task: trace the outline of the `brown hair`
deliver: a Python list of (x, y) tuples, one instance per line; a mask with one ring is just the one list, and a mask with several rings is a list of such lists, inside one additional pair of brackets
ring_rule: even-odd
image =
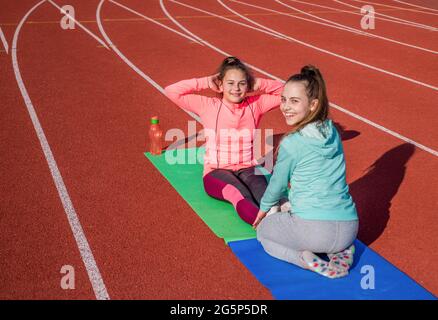
[[(284, 134), (280, 141), (281, 142), (285, 137), (301, 130), (308, 124), (317, 121), (323, 122), (328, 118), (329, 108), (329, 104), (325, 82), (319, 69), (312, 65), (306, 65), (301, 70), (299, 74), (294, 74), (286, 81), (285, 85), (291, 82), (302, 82), (305, 86), (307, 96), (310, 104), (311, 100), (317, 99), (318, 103), (315, 111), (311, 112), (290, 131)], [(276, 159), (279, 147), (278, 145), (273, 158)]]
[(235, 57), (226, 57), (222, 62), (217, 71), (218, 75), (217, 79), (221, 81), (223, 81), (224, 78), (227, 71), (233, 69), (241, 70), (245, 75), (246, 80), (248, 85), (248, 91), (252, 91), (253, 89), (255, 80), (249, 68), (237, 58)]

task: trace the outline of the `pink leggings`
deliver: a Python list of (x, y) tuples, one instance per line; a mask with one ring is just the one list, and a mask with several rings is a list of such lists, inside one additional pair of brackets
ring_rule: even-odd
[(250, 167), (235, 171), (223, 169), (216, 169), (204, 176), (203, 180), (206, 193), (214, 198), (230, 202), (234, 207), (241, 219), (252, 225), (258, 213), (260, 201), (267, 187), (267, 181), (264, 175), (254, 167)]

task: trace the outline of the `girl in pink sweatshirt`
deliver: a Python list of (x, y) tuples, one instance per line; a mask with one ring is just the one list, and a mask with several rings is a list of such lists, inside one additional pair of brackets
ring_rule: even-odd
[[(252, 225), (256, 218), (259, 208), (260, 201), (267, 187), (267, 181), (265, 177), (255, 166), (257, 162), (253, 154), (253, 143), (255, 131), (259, 125), (262, 115), (280, 105), (280, 94), (283, 86), (281, 82), (253, 77), (247, 66), (235, 57), (228, 57), (223, 61), (216, 74), (212, 76), (180, 81), (165, 88), (166, 95), (178, 106), (199, 116), (204, 127), (204, 134), (206, 138), (206, 154), (204, 160), (204, 174), (203, 179), (205, 191), (212, 197), (232, 203), (239, 216), (246, 222)], [(205, 89), (210, 89), (221, 94), (219, 97), (209, 97), (200, 95), (195, 93)], [(247, 96), (251, 92), (255, 92), (255, 95)]]

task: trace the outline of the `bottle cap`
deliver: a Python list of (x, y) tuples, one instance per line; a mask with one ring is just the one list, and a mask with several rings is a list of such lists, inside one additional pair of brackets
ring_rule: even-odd
[(151, 124), (158, 124), (159, 122), (159, 120), (157, 116), (155, 116), (151, 118), (150, 121)]

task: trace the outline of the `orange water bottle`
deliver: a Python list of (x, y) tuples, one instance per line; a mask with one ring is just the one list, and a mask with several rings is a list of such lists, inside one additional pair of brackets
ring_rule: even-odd
[(152, 155), (160, 155), (162, 152), (162, 138), (163, 134), (162, 130), (159, 125), (159, 120), (157, 116), (155, 116), (150, 119), (149, 137), (150, 145), (150, 150), (149, 150)]

